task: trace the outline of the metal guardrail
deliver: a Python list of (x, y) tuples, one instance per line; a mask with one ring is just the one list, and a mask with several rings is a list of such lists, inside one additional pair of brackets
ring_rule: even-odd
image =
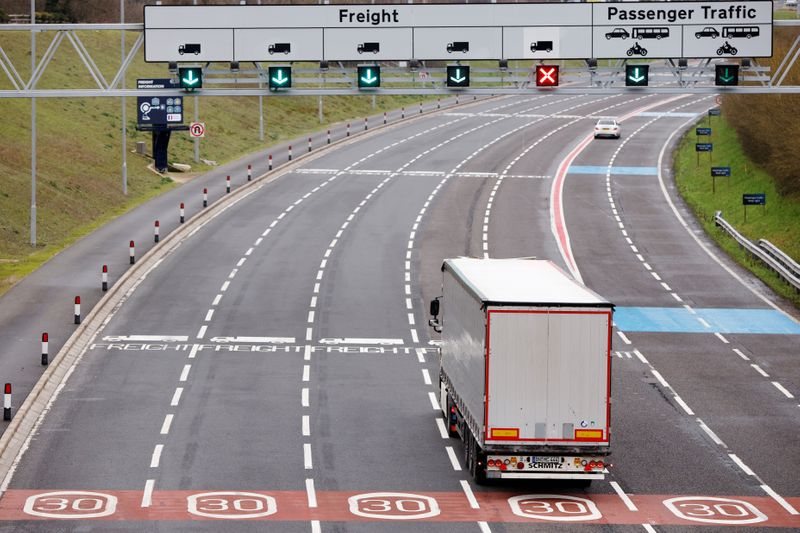
[[(737, 241), (741, 248), (743, 248), (751, 255), (761, 260), (764, 264), (783, 278), (786, 282), (794, 287), (796, 291), (800, 292), (800, 268), (794, 268), (800, 266), (784, 253), (766, 240), (760, 240), (758, 246), (742, 235), (728, 222), (722, 216), (722, 211), (717, 211), (714, 218), (715, 224), (723, 229)], [(789, 265), (785, 264), (783, 260), (776, 258), (778, 257), (785, 257), (790, 263)], [(768, 244), (768, 248), (764, 249), (759, 245), (763, 242)], [(776, 252), (777, 257), (772, 256), (773, 251)]]
[(780, 263), (786, 268), (793, 273), (795, 277), (800, 278), (800, 265), (793, 259), (769, 241), (765, 239), (759, 239), (757, 242), (758, 246)]

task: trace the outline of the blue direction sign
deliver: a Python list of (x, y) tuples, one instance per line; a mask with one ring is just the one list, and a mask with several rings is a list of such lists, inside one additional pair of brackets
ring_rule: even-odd
[(711, 143), (696, 143), (696, 152), (709, 152), (713, 151), (713, 144)]
[(151, 78), (147, 79), (137, 79), (137, 89), (141, 90), (146, 89), (170, 89), (178, 87), (178, 83), (173, 79), (169, 78)]
[(711, 116), (720, 116), (721, 114), (721, 112), (719, 108), (710, 108), (708, 111), (708, 115)]
[(731, 177), (731, 167), (711, 167), (711, 177)]
[(707, 127), (697, 127), (696, 130), (696, 135), (699, 136), (710, 136), (712, 133), (712, 129)]
[(746, 206), (749, 205), (766, 205), (766, 193), (753, 193), (751, 194), (743, 194), (742, 199), (742, 204)]
[(144, 97), (137, 97), (137, 122), (139, 126), (165, 126), (169, 124), (178, 124), (183, 123), (183, 98), (179, 96), (175, 97), (169, 96), (148, 96)]

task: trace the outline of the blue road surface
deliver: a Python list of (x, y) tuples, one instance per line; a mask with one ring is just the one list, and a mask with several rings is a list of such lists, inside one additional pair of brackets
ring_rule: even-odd
[[(773, 309), (744, 309), (702, 308), (694, 309), (695, 315), (685, 308), (645, 307), (616, 307), (614, 321), (619, 329), (628, 332), (714, 333), (789, 334), (800, 334), (800, 325), (785, 314)], [(708, 327), (701, 320), (707, 323)]]
[[(658, 171), (657, 167), (611, 167), (611, 174), (634, 175), (657, 175)], [(573, 166), (569, 166), (568, 173), (575, 174), (596, 174), (605, 175), (608, 169), (608, 166)]]

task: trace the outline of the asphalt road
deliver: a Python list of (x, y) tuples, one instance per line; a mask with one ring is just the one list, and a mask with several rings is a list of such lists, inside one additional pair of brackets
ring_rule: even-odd
[[(35, 531), (536, 531), (601, 529), (615, 531), (732, 530), (746, 525), (776, 531), (800, 528), (800, 488), (794, 468), (800, 459), (797, 424), (800, 375), (796, 334), (720, 331), (715, 321), (699, 332), (678, 328), (662, 332), (625, 318), (623, 310), (658, 308), (655, 324), (690, 317), (695, 325), (717, 310), (776, 313), (761, 287), (723, 259), (719, 263), (675, 197), (670, 179), (668, 142), (696, 115), (704, 113), (714, 100), (693, 97), (532, 95), (528, 98), (498, 99), (414, 120), (334, 150), (255, 190), (200, 228), (152, 270), (118, 309), (78, 365), (31, 440), (0, 504), (0, 529)], [(442, 259), (460, 255), (551, 259), (619, 306), (613, 353), (612, 463), (607, 480), (585, 489), (573, 485), (546, 483), (473, 484), (464, 468), (462, 444), (443, 435), (437, 400), (436, 336), (427, 327), (427, 302), (440, 293)], [(594, 140), (575, 153), (598, 116), (624, 117), (622, 140)], [(554, 236), (551, 203), (554, 192), (561, 192), (569, 246)], [(574, 157), (570, 173), (558, 173), (564, 158)], [(509, 503), (529, 494), (524, 512)]]

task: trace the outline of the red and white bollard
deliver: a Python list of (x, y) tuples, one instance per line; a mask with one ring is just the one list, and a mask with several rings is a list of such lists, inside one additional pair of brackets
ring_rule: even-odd
[(48, 333), (44, 332), (41, 339), (41, 364), (44, 366), (48, 365), (49, 361), (49, 354), (48, 356), (49, 348), (49, 340)]
[(404, 119), (405, 117), (404, 107), (405, 106), (401, 107), (401, 119)]
[(290, 144), (288, 147), (288, 161), (291, 161), (292, 159), (292, 147)]
[(231, 178), (229, 174), (226, 178), (226, 193), (230, 193), (231, 189)]
[(74, 300), (74, 323), (76, 324), (80, 324), (81, 322), (81, 312), (80, 305), (81, 303), (80, 296), (76, 296)]
[(108, 269), (107, 265), (103, 265), (102, 267), (101, 282), (101, 287), (102, 291), (107, 291), (108, 289)]
[(386, 125), (387, 123), (387, 112), (384, 112), (383, 117), (383, 124)]
[(347, 127), (346, 136), (349, 137), (350, 135), (350, 123), (347, 123)]
[(269, 154), (268, 157), (268, 169), (270, 172), (273, 168), (273, 161), (272, 154)]
[(157, 219), (154, 224), (154, 242), (158, 244), (160, 237), (160, 223)]
[(6, 382), (4, 393), (4, 421), (10, 421), (12, 413), (11, 410), (11, 384)]
[(327, 144), (330, 144), (331, 142), (331, 133), (329, 128), (327, 131)]
[(181, 202), (179, 208), (179, 214), (180, 222), (182, 225), (185, 221), (185, 206), (183, 202)]
[(364, 120), (364, 130), (367, 131), (368, 129), (368, 117), (365, 117)]
[(312, 150), (312, 139), (310, 136), (308, 139), (308, 152), (310, 153)]
[(247, 180), (248, 182), (252, 180), (252, 167), (249, 163), (247, 169)]
[(134, 264), (135, 262), (135, 249), (134, 242), (132, 239), (129, 244), (130, 264)]

